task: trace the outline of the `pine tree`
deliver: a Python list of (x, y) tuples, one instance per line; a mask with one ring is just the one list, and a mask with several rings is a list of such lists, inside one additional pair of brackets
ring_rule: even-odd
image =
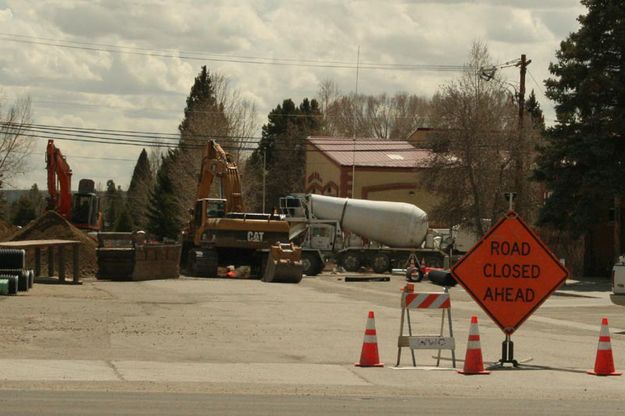
[(125, 204), (122, 208), (113, 227), (113, 231), (118, 232), (129, 232), (133, 231), (133, 224), (132, 217), (128, 209), (128, 204)]
[(612, 206), (625, 192), (625, 66), (622, 49), (625, 44), (625, 4), (620, 0), (583, 0), (582, 4), (588, 8), (587, 14), (579, 17), (581, 28), (562, 42), (556, 54), (557, 62), (550, 65), (551, 78), (546, 81), (547, 96), (556, 103), (557, 124), (548, 130), (546, 146), (542, 149), (535, 176), (538, 180), (543, 181), (551, 192), (541, 212), (540, 222), (569, 231), (574, 235), (584, 235), (598, 222), (607, 221), (606, 206)]
[(11, 208), (12, 214), (11, 222), (15, 225), (22, 226), (28, 224), (31, 220), (35, 219), (38, 215), (28, 194), (25, 194), (20, 196), (18, 200), (13, 203)]
[[(321, 128), (320, 108), (317, 101), (305, 98), (298, 107), (291, 99), (286, 99), (268, 114), (268, 123), (262, 127), (262, 139), (248, 161), (245, 169), (251, 182), (255, 184), (262, 184), (263, 163), (266, 167), (267, 172), (266, 187), (266, 212), (279, 205), (279, 198), (289, 193), (303, 192), (306, 154), (305, 138), (318, 132)], [(262, 186), (247, 189), (246, 196), (247, 204), (253, 210), (260, 210), (262, 206)]]
[(147, 213), (147, 231), (158, 238), (161, 239), (165, 238), (176, 239), (181, 229), (182, 224), (182, 220), (180, 215), (181, 209), (180, 203), (175, 193), (175, 186), (172, 177), (174, 176), (177, 159), (179, 156), (179, 150), (170, 150), (167, 155), (163, 156), (161, 165), (157, 174), (156, 183), (150, 195), (149, 203)]
[(135, 166), (130, 184), (127, 192), (126, 205), (124, 211), (128, 216), (129, 224), (129, 230), (134, 230), (145, 229), (147, 224), (147, 212), (151, 190), (154, 184), (154, 180), (148, 155), (144, 148), (139, 157)]
[[(176, 166), (172, 171), (175, 175), (172, 179), (177, 197), (183, 210), (193, 206), (198, 174), (200, 169), (201, 160), (204, 147), (209, 140), (214, 139), (219, 143), (226, 152), (233, 153), (237, 147), (234, 139), (228, 138), (229, 132), (229, 123), (224, 111), (224, 105), (217, 99), (214, 79), (205, 66), (203, 66), (194, 83), (187, 98), (184, 118), (179, 127), (180, 137), (179, 146), (180, 150), (175, 159)], [(178, 215), (184, 215), (181, 211)]]
[(531, 119), (533, 127), (541, 131), (545, 131), (545, 122), (543, 112), (536, 98), (534, 90), (532, 90), (528, 98), (525, 102), (525, 108)]

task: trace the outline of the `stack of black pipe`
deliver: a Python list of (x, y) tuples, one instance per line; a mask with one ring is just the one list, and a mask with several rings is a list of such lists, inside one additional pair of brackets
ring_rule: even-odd
[(34, 281), (34, 271), (25, 269), (25, 251), (13, 249), (0, 249), (0, 295), (15, 295), (21, 291), (25, 292), (32, 288)]

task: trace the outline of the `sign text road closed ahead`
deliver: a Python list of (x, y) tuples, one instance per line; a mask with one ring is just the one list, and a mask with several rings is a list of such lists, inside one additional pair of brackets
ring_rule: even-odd
[(568, 278), (568, 272), (551, 252), (518, 216), (515, 212), (510, 211), (452, 268), (453, 276), (500, 327), (507, 334), (511, 334)]

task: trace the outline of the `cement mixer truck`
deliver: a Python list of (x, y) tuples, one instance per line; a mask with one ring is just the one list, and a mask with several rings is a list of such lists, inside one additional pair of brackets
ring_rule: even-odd
[(418, 260), (435, 267), (444, 267), (450, 265), (446, 253), (432, 243), (424, 244), (429, 234), (427, 214), (417, 206), (408, 203), (340, 198), (313, 194), (305, 195), (298, 194), (281, 198), (280, 207), (290, 224), (290, 239), (302, 247), (303, 273), (309, 276), (314, 276), (322, 271), (327, 261), (331, 260), (349, 272), (354, 272), (364, 268), (370, 268), (377, 273), (389, 272), (394, 268), (404, 268), (411, 253), (416, 254)]

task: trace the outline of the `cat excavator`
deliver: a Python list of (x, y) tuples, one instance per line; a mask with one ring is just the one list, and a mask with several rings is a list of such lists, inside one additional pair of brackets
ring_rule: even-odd
[(289, 224), (282, 215), (245, 212), (241, 191), (240, 177), (237, 166), (219, 144), (211, 140), (204, 149), (197, 189), (195, 207), (189, 212), (194, 216), (183, 232), (183, 243), (181, 261), (185, 262), (186, 274), (191, 276), (214, 277), (218, 276), (218, 267), (240, 266), (249, 266), (252, 275), (268, 282), (299, 283), (302, 278), (301, 248), (289, 242)]
[(95, 182), (90, 179), (80, 179), (78, 193), (71, 194), (71, 183), (72, 171), (62, 153), (54, 144), (54, 140), (49, 140), (46, 153), (47, 185), (49, 195), (46, 210), (54, 210), (78, 228), (87, 231), (100, 231), (102, 224), (102, 215), (99, 205), (99, 199), (95, 192)]

